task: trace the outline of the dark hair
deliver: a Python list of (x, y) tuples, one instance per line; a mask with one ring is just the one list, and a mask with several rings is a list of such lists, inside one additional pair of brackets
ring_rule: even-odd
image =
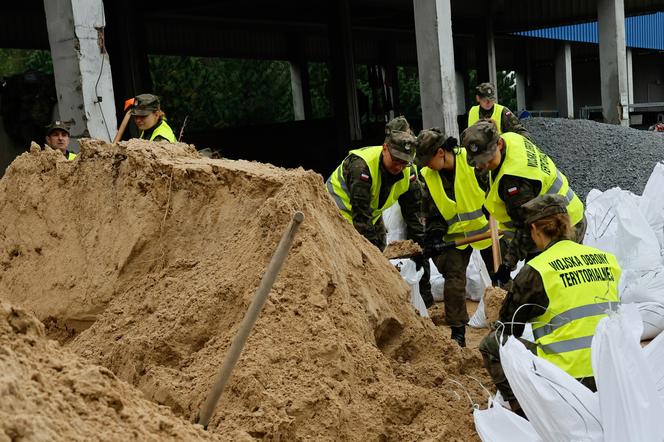
[(449, 136), (443, 143), (443, 144), (439, 147), (445, 151), (447, 151), (457, 155), (459, 154), (459, 148), (458, 150), (459, 143), (457, 139), (453, 137)]
[(572, 239), (572, 228), (570, 219), (568, 213), (558, 213), (540, 219), (532, 223), (541, 232), (552, 240)]

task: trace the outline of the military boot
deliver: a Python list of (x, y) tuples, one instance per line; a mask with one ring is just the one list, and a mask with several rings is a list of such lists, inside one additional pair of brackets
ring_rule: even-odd
[(466, 347), (465, 332), (465, 326), (460, 326), (456, 327), (452, 326), (451, 329), (451, 338), (456, 341), (459, 345), (461, 347)]

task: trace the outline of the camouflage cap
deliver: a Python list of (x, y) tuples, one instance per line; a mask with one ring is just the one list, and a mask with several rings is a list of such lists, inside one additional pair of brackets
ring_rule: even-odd
[(497, 141), (500, 138), (495, 125), (492, 121), (480, 120), (465, 130), (461, 135), (461, 145), (465, 147), (467, 151), (467, 161), (469, 165), (473, 166), (488, 163), (495, 154), (497, 147)]
[(385, 127), (385, 132), (387, 137), (392, 131), (410, 132), (410, 126), (408, 122), (404, 116), (399, 116), (394, 118), (387, 123)]
[(413, 162), (416, 152), (416, 148), (417, 140), (410, 132), (393, 130), (386, 138), (385, 143), (391, 155), (398, 160), (404, 161), (410, 164)]
[(140, 94), (135, 97), (131, 112), (132, 115), (145, 116), (150, 114), (156, 111), (160, 110), (160, 103), (159, 99), (156, 95), (150, 94)]
[(58, 129), (63, 131), (70, 135), (70, 130), (69, 125), (62, 121), (58, 120), (56, 120), (51, 123), (51, 124), (47, 126), (46, 130), (46, 134), (47, 136), (51, 134), (54, 130)]
[(521, 206), (521, 209), (524, 216), (526, 225), (529, 225), (538, 220), (555, 214), (563, 213), (567, 213), (567, 209), (568, 201), (566, 197), (558, 194), (544, 194), (534, 198)]
[(445, 137), (438, 128), (421, 130), (417, 137), (417, 144), (416, 148), (417, 152), (417, 161), (416, 163), (419, 168), (425, 167), (441, 146), (445, 140)]
[(481, 98), (486, 98), (490, 99), (495, 100), (496, 96), (496, 90), (494, 85), (490, 83), (486, 82), (479, 84), (476, 88), (476, 94)]

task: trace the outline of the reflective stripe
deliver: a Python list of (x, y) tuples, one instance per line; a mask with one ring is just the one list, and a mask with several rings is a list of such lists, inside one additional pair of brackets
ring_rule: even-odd
[[(557, 169), (557, 175), (555, 180), (552, 185), (546, 193), (549, 194), (558, 194), (564, 183), (562, 173)], [(574, 193), (570, 186), (568, 190), (565, 195), (567, 199), (567, 204), (568, 206), (574, 197)]]
[[(339, 209), (350, 213), (350, 208), (347, 207), (345, 203), (341, 198), (334, 190), (332, 183), (329, 177), (326, 183), (328, 192), (330, 193)], [(338, 180), (342, 189), (346, 195), (349, 195), (348, 189), (342, 175), (341, 170), (337, 170), (337, 176)]]
[(484, 233), (490, 230), (490, 227), (487, 225), (483, 227), (483, 228), (472, 231), (466, 232), (464, 232), (464, 235), (467, 237), (479, 234)]
[(592, 342), (593, 336), (588, 336), (584, 337), (576, 338), (552, 343), (546, 345), (538, 344), (538, 348), (540, 348), (544, 353), (549, 354), (555, 354), (590, 348)]
[(456, 214), (454, 217), (445, 220), (449, 228), (453, 224), (460, 221), (470, 221), (482, 217), (483, 213), (482, 209), (477, 209), (477, 210), (470, 212)]
[(537, 340), (551, 333), (557, 329), (573, 321), (587, 317), (603, 314), (610, 310), (615, 312), (620, 304), (619, 302), (602, 302), (604, 303), (590, 304), (573, 308), (555, 316), (551, 319), (549, 323), (533, 330), (533, 334), (536, 340)]

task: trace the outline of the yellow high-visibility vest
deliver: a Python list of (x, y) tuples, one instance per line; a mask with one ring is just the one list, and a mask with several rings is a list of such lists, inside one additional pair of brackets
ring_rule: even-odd
[(591, 361), (591, 342), (598, 322), (611, 310), (616, 311), (619, 304), (618, 286), (621, 270), (615, 256), (604, 251), (567, 240), (556, 243), (527, 263), (540, 274), (549, 300), (549, 305), (543, 314), (531, 320), (538, 356), (548, 360), (575, 378), (593, 376)]
[[(414, 166), (405, 167), (402, 173), (402, 178), (393, 185), (385, 202), (380, 208), (379, 202), (381, 183), (380, 163), (383, 146), (372, 146), (349, 151), (349, 156), (354, 155), (358, 156), (364, 160), (368, 166), (371, 177), (371, 201), (370, 205), (372, 212), (372, 223), (376, 223), (381, 216), (382, 212), (394, 204), (402, 194), (408, 191), (412, 175), (416, 173)], [(344, 161), (330, 176), (326, 182), (327, 189), (344, 217), (352, 223), (352, 206), (350, 201), (349, 190), (343, 175), (343, 165)]]
[[(449, 198), (445, 192), (439, 171), (424, 167), (421, 172), (434, 202), (439, 211), (448, 225), (448, 230), (443, 241), (452, 241), (477, 234), (483, 233), (489, 230), (489, 224), (482, 210), (485, 194), (478, 184), (473, 168), (467, 164), (465, 148), (459, 148), (459, 152), (455, 159), (455, 170), (454, 189), (456, 201)], [(473, 248), (481, 250), (491, 246), (491, 238), (471, 244)], [(456, 248), (465, 249), (469, 245), (463, 245)]]
[(528, 139), (518, 134), (509, 132), (501, 135), (505, 143), (504, 160), (497, 175), (490, 172), (490, 188), (485, 201), (485, 206), (498, 222), (501, 229), (505, 231), (514, 231), (515, 229), (504, 202), (500, 197), (498, 191), (500, 182), (503, 176), (508, 175), (520, 177), (541, 182), (540, 194), (558, 194), (566, 197), (568, 202), (567, 209), (572, 225), (575, 225), (583, 219), (584, 207), (582, 202), (570, 187), (567, 179), (557, 168), (549, 156), (544, 153)]
[[(490, 119), (494, 121), (496, 125), (497, 129), (499, 135), (503, 133), (501, 125), (502, 117), (502, 111), (505, 107), (497, 103), (494, 103), (493, 112)], [(478, 105), (471, 107), (468, 117), (468, 127), (472, 126), (475, 122), (476, 123), (480, 118), (479, 114), (480, 108), (481, 107)]]
[[(160, 136), (172, 143), (174, 143), (177, 141), (175, 136), (171, 128), (167, 123), (165, 119), (162, 119), (153, 132), (149, 140), (152, 141), (158, 136)], [(141, 131), (140, 136), (141, 139), (144, 139), (144, 131)]]

